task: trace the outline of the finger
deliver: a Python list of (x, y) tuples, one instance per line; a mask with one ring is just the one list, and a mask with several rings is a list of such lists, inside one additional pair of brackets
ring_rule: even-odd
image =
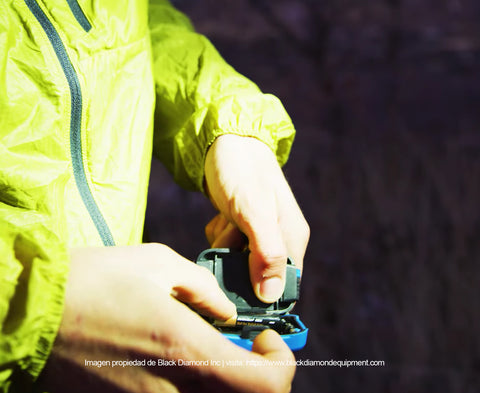
[(171, 295), (177, 299), (189, 305), (204, 315), (224, 320), (234, 317), (236, 314), (236, 306), (231, 302), (220, 288), (213, 274), (205, 268), (197, 265), (183, 258), (176, 268), (172, 269), (169, 273), (171, 282)]
[(177, 280), (177, 284), (173, 286), (171, 294), (177, 299), (191, 306), (203, 315), (224, 320), (230, 319), (236, 315), (236, 306), (231, 302), (220, 288), (214, 276), (206, 269), (192, 264), (192, 267), (197, 267), (196, 271), (192, 271)]
[(261, 300), (268, 303), (275, 301), (282, 295), (285, 284), (287, 253), (286, 247), (281, 230), (277, 213), (276, 201), (274, 195), (269, 198), (263, 196), (263, 198), (258, 198), (254, 202), (248, 203), (248, 198), (243, 199), (242, 207), (238, 211), (244, 212), (237, 215), (237, 223), (241, 230), (248, 236), (250, 252), (249, 262), (250, 277), (255, 294)]
[(210, 220), (210, 222), (206, 225), (205, 230), (205, 234), (208, 241), (211, 246), (214, 243), (215, 239), (215, 233), (219, 230), (217, 229), (216, 231), (216, 229), (218, 225), (221, 220), (222, 215), (221, 214), (217, 214), (214, 218)]
[(213, 248), (231, 248), (240, 250), (245, 246), (246, 240), (244, 236), (237, 227), (230, 223), (223, 229), (223, 231), (218, 234), (214, 241), (212, 245)]
[(291, 259), (295, 265), (298, 270), (303, 271), (304, 259), (310, 234), (310, 230), (308, 225), (305, 221), (295, 224), (293, 220), (292, 220), (287, 223), (288, 227), (289, 228), (283, 231), (283, 235), (288, 250), (288, 254)]
[(229, 222), (222, 213), (218, 215), (218, 221), (217, 219), (216, 224), (213, 230), (213, 234), (215, 239), (228, 227), (229, 223)]
[[(169, 324), (170, 333), (166, 332), (170, 342), (182, 344), (174, 345), (168, 352), (168, 358), (174, 359), (179, 358), (185, 361), (193, 360), (195, 363), (203, 365), (187, 367), (191, 371), (200, 373), (202, 383), (210, 387), (209, 391), (228, 391), (258, 393), (272, 392), (285, 393), (289, 392), (295, 369), (293, 355), (275, 332), (264, 332), (256, 338), (254, 347), (258, 352), (250, 352), (234, 344), (221, 335), (218, 331), (197, 316), (184, 309), (181, 304), (169, 304), (169, 313), (179, 316)], [(185, 375), (181, 375), (180, 386), (185, 380)], [(186, 366), (179, 369), (187, 369)]]
[(291, 352), (289, 348), (283, 340), (278, 333), (271, 329), (266, 329), (256, 337), (253, 343), (252, 351), (261, 355), (266, 355), (269, 357), (290, 358)]
[(303, 261), (310, 235), (310, 229), (294, 196), (287, 182), (285, 180), (280, 188), (278, 196), (279, 222), (288, 252), (289, 257), (292, 259), (298, 269), (302, 270), (303, 266)]
[(261, 355), (266, 361), (266, 365), (269, 362), (277, 367), (277, 377), (272, 383), (277, 387), (272, 391), (279, 392), (289, 392), (291, 389), (291, 382), (294, 376), (296, 367), (295, 358), (293, 354), (286, 344), (282, 339), (278, 333), (271, 329), (267, 329), (256, 337), (253, 343), (252, 352)]
[(252, 346), (252, 352), (256, 353), (271, 361), (277, 361), (276, 364), (285, 365), (286, 367), (286, 372), (293, 378), (295, 370), (295, 357), (287, 345), (283, 340), (278, 333), (271, 329), (267, 329), (259, 334), (255, 339)]

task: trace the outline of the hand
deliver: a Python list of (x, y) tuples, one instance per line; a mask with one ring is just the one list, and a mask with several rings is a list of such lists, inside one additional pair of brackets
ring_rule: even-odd
[[(294, 375), (293, 354), (274, 331), (263, 332), (254, 342), (253, 353), (235, 346), (181, 301), (203, 313), (224, 320), (235, 315), (235, 307), (223, 294), (210, 272), (185, 259), (166, 246), (155, 244), (138, 246), (74, 249), (71, 253), (71, 268), (66, 290), (65, 309), (61, 326), (51, 356), (40, 378), (41, 387), (53, 393), (60, 392), (136, 392), (288, 392)], [(207, 361), (205, 366), (184, 366), (118, 367), (105, 366), (100, 368), (86, 364), (86, 360), (142, 360)], [(251, 367), (246, 361), (264, 362), (268, 360), (284, 362), (291, 365)], [(220, 367), (214, 362), (233, 361), (240, 365), (236, 367)]]
[(239, 247), (242, 243), (242, 232), (248, 237), (250, 252), (249, 266), (252, 285), (258, 298), (265, 302), (272, 302), (278, 299), (283, 292), (285, 283), (285, 269), (287, 256), (291, 257), (298, 268), (302, 269), (304, 256), (309, 237), (309, 227), (304, 218), (273, 152), (263, 143), (257, 139), (232, 135), (223, 135), (216, 139), (207, 153), (205, 164), (205, 173), (206, 189), (213, 204), (221, 212), (206, 226), (206, 235), (212, 247)]

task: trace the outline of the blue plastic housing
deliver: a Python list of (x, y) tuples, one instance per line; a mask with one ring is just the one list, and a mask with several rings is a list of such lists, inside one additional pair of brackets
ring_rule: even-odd
[[(306, 344), (308, 333), (308, 329), (299, 318), (298, 315), (292, 314), (286, 314), (289, 316), (295, 318), (296, 322), (297, 322), (301, 329), (300, 331), (292, 334), (282, 334), (281, 336), (284, 341), (292, 351), (296, 351), (302, 349)], [(239, 346), (248, 350), (252, 350), (253, 341), (252, 339), (242, 338), (239, 334), (227, 333), (221, 333), (232, 342)]]
[[(250, 284), (248, 264), (248, 252), (239, 252), (224, 248), (204, 250), (198, 257), (196, 263), (207, 268), (214, 274), (220, 287), (231, 301), (235, 303), (239, 317), (256, 318), (260, 319), (265, 318), (288, 323), (291, 328), (288, 333), (275, 329), (292, 351), (299, 350), (306, 345), (308, 330), (298, 316), (288, 313), (293, 307), (299, 296), (300, 278), (300, 271), (296, 269), (292, 260), (288, 259), (285, 292), (277, 302), (270, 304), (260, 302), (256, 297)], [(251, 334), (243, 334), (242, 327), (234, 328), (219, 329), (229, 340), (243, 348), (251, 350), (254, 337), (264, 328), (270, 328), (271, 324), (267, 324)]]

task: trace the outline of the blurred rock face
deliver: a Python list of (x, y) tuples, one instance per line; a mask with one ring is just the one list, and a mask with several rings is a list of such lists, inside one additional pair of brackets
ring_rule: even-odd
[[(301, 298), (296, 310), (311, 330), (307, 348), (296, 355), (298, 359), (327, 360), (385, 360), (387, 367), (346, 369), (299, 367), (293, 392), (475, 392), (480, 390), (480, 310), (475, 301), (480, 298), (480, 110), (480, 24), (480, 3), (471, 0), (431, 1), (387, 0), (383, 1), (241, 0), (234, 2), (179, 0), (174, 3), (191, 17), (197, 29), (208, 35), (230, 64), (259, 84), (264, 91), (278, 96), (291, 114), (298, 133), (286, 173), (311, 226), (312, 238), (306, 259)], [(191, 259), (207, 245), (202, 229), (214, 212), (202, 195), (181, 191), (157, 162), (153, 163), (146, 227), (148, 240), (166, 243)]]

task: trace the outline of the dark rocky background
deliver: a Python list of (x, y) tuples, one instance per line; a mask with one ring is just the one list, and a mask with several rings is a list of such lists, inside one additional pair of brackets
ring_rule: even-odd
[[(255, 81), (265, 91), (279, 96), (296, 124), (297, 138), (285, 171), (313, 233), (306, 257), (301, 299), (296, 309), (310, 329), (308, 346), (296, 355), (298, 359), (325, 360), (385, 360), (386, 368), (361, 368), (298, 367), (293, 392), (480, 393), (480, 7), (478, 0), (389, 0), (367, 1), (343, 0), (256, 0), (218, 1), (178, 0), (174, 3), (191, 17), (197, 29), (208, 36), (231, 65)], [(146, 227), (148, 240), (166, 243), (191, 259), (208, 246), (202, 229), (215, 212), (201, 195), (180, 190), (158, 162), (153, 163)]]

